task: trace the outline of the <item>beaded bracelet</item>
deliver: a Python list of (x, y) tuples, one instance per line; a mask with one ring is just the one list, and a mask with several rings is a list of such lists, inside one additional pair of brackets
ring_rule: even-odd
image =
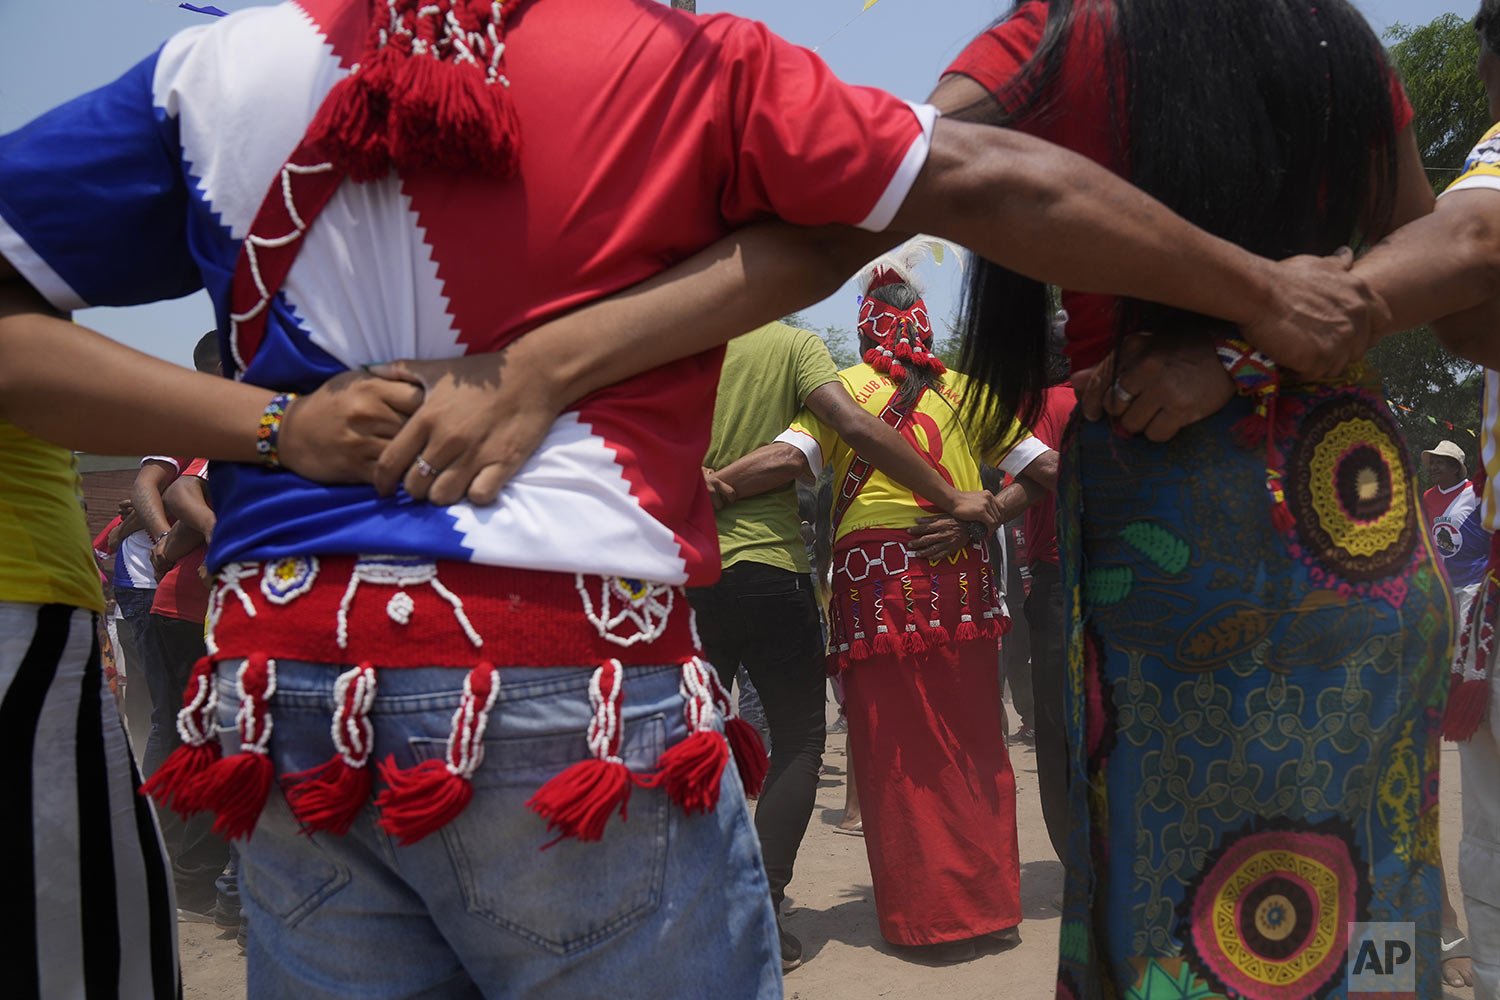
[(1249, 396), (1260, 396), (1276, 390), (1279, 386), (1280, 376), (1276, 363), (1242, 339), (1221, 337), (1215, 339), (1215, 349), (1219, 360), (1234, 383), (1239, 394)]
[(271, 469), (281, 469), (281, 462), (279, 456), (279, 438), (284, 419), (292, 403), (298, 397), (293, 393), (285, 393), (274, 396), (263, 411), (257, 431), (256, 449), (264, 466)]

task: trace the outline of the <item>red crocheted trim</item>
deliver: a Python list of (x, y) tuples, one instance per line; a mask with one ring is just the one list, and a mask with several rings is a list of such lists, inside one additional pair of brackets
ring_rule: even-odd
[(455, 563), (331, 556), (230, 565), (222, 572), (210, 604), (210, 649), (215, 661), (241, 659), (256, 651), (275, 658), (337, 664), (367, 663), (379, 668), (453, 667), (467, 669), (482, 661), (498, 666), (594, 666), (612, 658), (628, 666), (682, 662), (699, 654), (690, 605), (682, 588), (627, 580)]

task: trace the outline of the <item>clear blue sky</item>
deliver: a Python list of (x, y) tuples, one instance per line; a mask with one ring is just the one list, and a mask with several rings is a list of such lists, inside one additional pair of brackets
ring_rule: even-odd
[[(201, 22), (204, 16), (177, 9), (175, 0), (68, 0), (64, 2), (5, 0), (0, 6), (0, 133), (11, 130), (49, 107), (114, 78), (176, 31)], [(1009, 0), (883, 0), (860, 17), (861, 0), (699, 0), (701, 12), (730, 11), (765, 21), (774, 31), (799, 44), (816, 47), (842, 79), (882, 87), (908, 99), (924, 99), (942, 70), (967, 41), (1009, 6)], [(97, 309), (79, 314), (79, 320), (139, 349), (188, 365), (194, 341), (214, 323), (206, 297), (201, 294), (175, 302), (128, 309)], [(1354, 0), (1379, 32), (1398, 22), (1423, 23), (1448, 10), (1469, 16), (1478, 4), (1472, 0)], [(815, 324), (853, 325), (854, 291), (850, 287), (806, 313)], [(937, 277), (928, 296), (934, 317), (949, 316), (955, 297), (952, 278)], [(256, 5), (246, 0), (216, 0), (217, 6), (229, 10)]]

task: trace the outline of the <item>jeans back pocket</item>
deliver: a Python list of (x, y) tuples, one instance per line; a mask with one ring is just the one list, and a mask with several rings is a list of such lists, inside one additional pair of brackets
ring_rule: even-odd
[[(653, 913), (660, 906), (664, 885), (669, 823), (669, 800), (661, 790), (635, 789), (625, 819), (613, 817), (600, 843), (583, 843), (569, 838), (551, 845), (556, 836), (525, 803), (544, 782), (589, 754), (583, 733), (559, 735), (486, 740), (484, 762), (474, 777), (475, 797), (460, 816), (441, 830), (470, 914), (504, 928), (557, 955), (569, 955), (614, 937)], [(627, 721), (622, 756), (633, 771), (652, 769), (665, 748), (666, 718), (659, 714)], [(446, 748), (443, 740), (413, 739), (410, 744), (419, 760), (440, 758)]]

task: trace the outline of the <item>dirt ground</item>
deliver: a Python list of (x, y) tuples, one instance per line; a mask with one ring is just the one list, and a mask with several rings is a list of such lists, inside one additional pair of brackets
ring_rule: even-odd
[[(863, 840), (832, 832), (842, 812), (846, 759), (843, 735), (830, 735), (817, 804), (789, 894), (786, 928), (804, 942), (805, 964), (785, 977), (785, 989), (788, 1000), (952, 1000), (1041, 1000), (1052, 996), (1060, 914), (1050, 903), (1062, 890), (1062, 869), (1046, 837), (1038, 801), (1034, 754), (1029, 747), (1013, 743), (1010, 751), (1017, 778), (1023, 914), (1022, 943), (1009, 951), (982, 953), (977, 960), (957, 966), (927, 966), (896, 954), (879, 936)], [(211, 925), (183, 923), (179, 926), (186, 1000), (228, 1000), (245, 996), (244, 963), (233, 940), (224, 940)], [(1442, 785), (1443, 847), (1450, 891), (1459, 900), (1456, 870), (1459, 812), (1458, 754), (1452, 744), (1444, 744)], [(1472, 989), (1445, 992), (1445, 1000), (1472, 1000)]]

